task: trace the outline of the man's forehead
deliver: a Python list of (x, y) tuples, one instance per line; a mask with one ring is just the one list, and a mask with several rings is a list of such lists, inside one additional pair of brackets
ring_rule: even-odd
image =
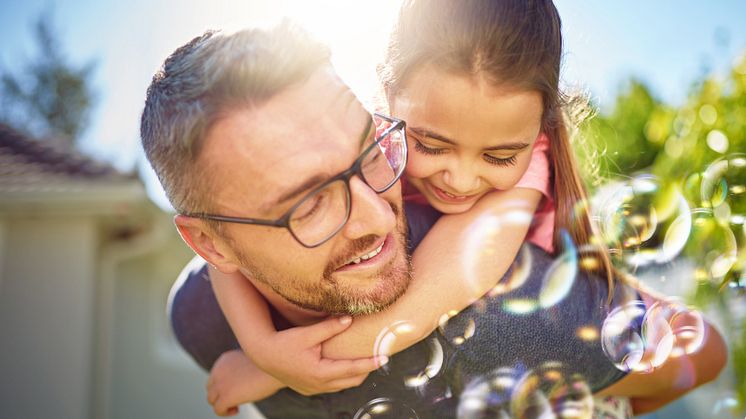
[(290, 87), (259, 106), (236, 110), (217, 122), (208, 133), (201, 160), (211, 166), (209, 173), (216, 188), (213, 198), (219, 209), (234, 212), (226, 215), (261, 216), (261, 214), (246, 214), (247, 210), (256, 211), (294, 187), (313, 177), (331, 176), (347, 167), (359, 151), (359, 137), (370, 116), (346, 85), (327, 67), (311, 75), (306, 81)]

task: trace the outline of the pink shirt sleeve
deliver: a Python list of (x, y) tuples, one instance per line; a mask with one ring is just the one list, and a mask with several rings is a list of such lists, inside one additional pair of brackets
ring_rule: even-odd
[(529, 165), (526, 172), (515, 186), (539, 191), (543, 196), (535, 213), (532, 225), (527, 235), (527, 240), (540, 247), (550, 254), (554, 252), (553, 240), (555, 211), (549, 156), (549, 139), (543, 132), (534, 144)]

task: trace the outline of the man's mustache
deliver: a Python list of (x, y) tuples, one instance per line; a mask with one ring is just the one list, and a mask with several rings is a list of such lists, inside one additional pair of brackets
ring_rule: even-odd
[[(371, 248), (376, 242), (380, 240), (380, 237), (375, 235), (367, 235), (352, 242), (340, 256), (336, 257), (328, 264), (324, 274), (324, 277), (328, 279), (332, 273), (352, 260), (360, 256), (363, 252), (371, 250)], [(397, 220), (397, 228), (400, 221), (401, 208), (394, 203), (390, 203), (390, 206)], [(394, 231), (395, 235), (398, 234), (398, 231)]]

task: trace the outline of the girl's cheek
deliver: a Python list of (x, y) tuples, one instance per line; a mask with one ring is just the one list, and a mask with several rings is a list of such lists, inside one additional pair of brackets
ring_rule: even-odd
[(434, 171), (433, 165), (427, 163), (423, 158), (419, 157), (414, 157), (411, 154), (408, 159), (405, 171), (407, 177), (416, 179), (421, 178), (425, 178), (433, 174), (435, 170)]
[(513, 188), (521, 179), (525, 171), (518, 168), (514, 168), (511, 170), (501, 170), (503, 171), (494, 170), (493, 173), (487, 180), (491, 187), (500, 190), (507, 190)]

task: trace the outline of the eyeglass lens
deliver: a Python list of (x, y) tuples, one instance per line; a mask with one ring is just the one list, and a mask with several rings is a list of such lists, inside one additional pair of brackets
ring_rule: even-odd
[[(349, 205), (350, 201), (348, 185), (346, 181), (340, 179), (329, 184), (325, 187), (308, 196), (304, 200), (293, 212), (289, 222), (293, 234), (303, 243), (308, 246), (314, 246), (324, 241), (337, 232), (346, 222), (350, 210)], [(382, 192), (391, 186), (398, 178), (404, 168), (406, 153), (406, 146), (404, 137), (400, 129), (391, 131), (374, 147), (366, 153), (361, 163), (361, 172), (363, 180), (376, 192)], [(393, 124), (376, 116), (377, 133), (383, 133)]]

